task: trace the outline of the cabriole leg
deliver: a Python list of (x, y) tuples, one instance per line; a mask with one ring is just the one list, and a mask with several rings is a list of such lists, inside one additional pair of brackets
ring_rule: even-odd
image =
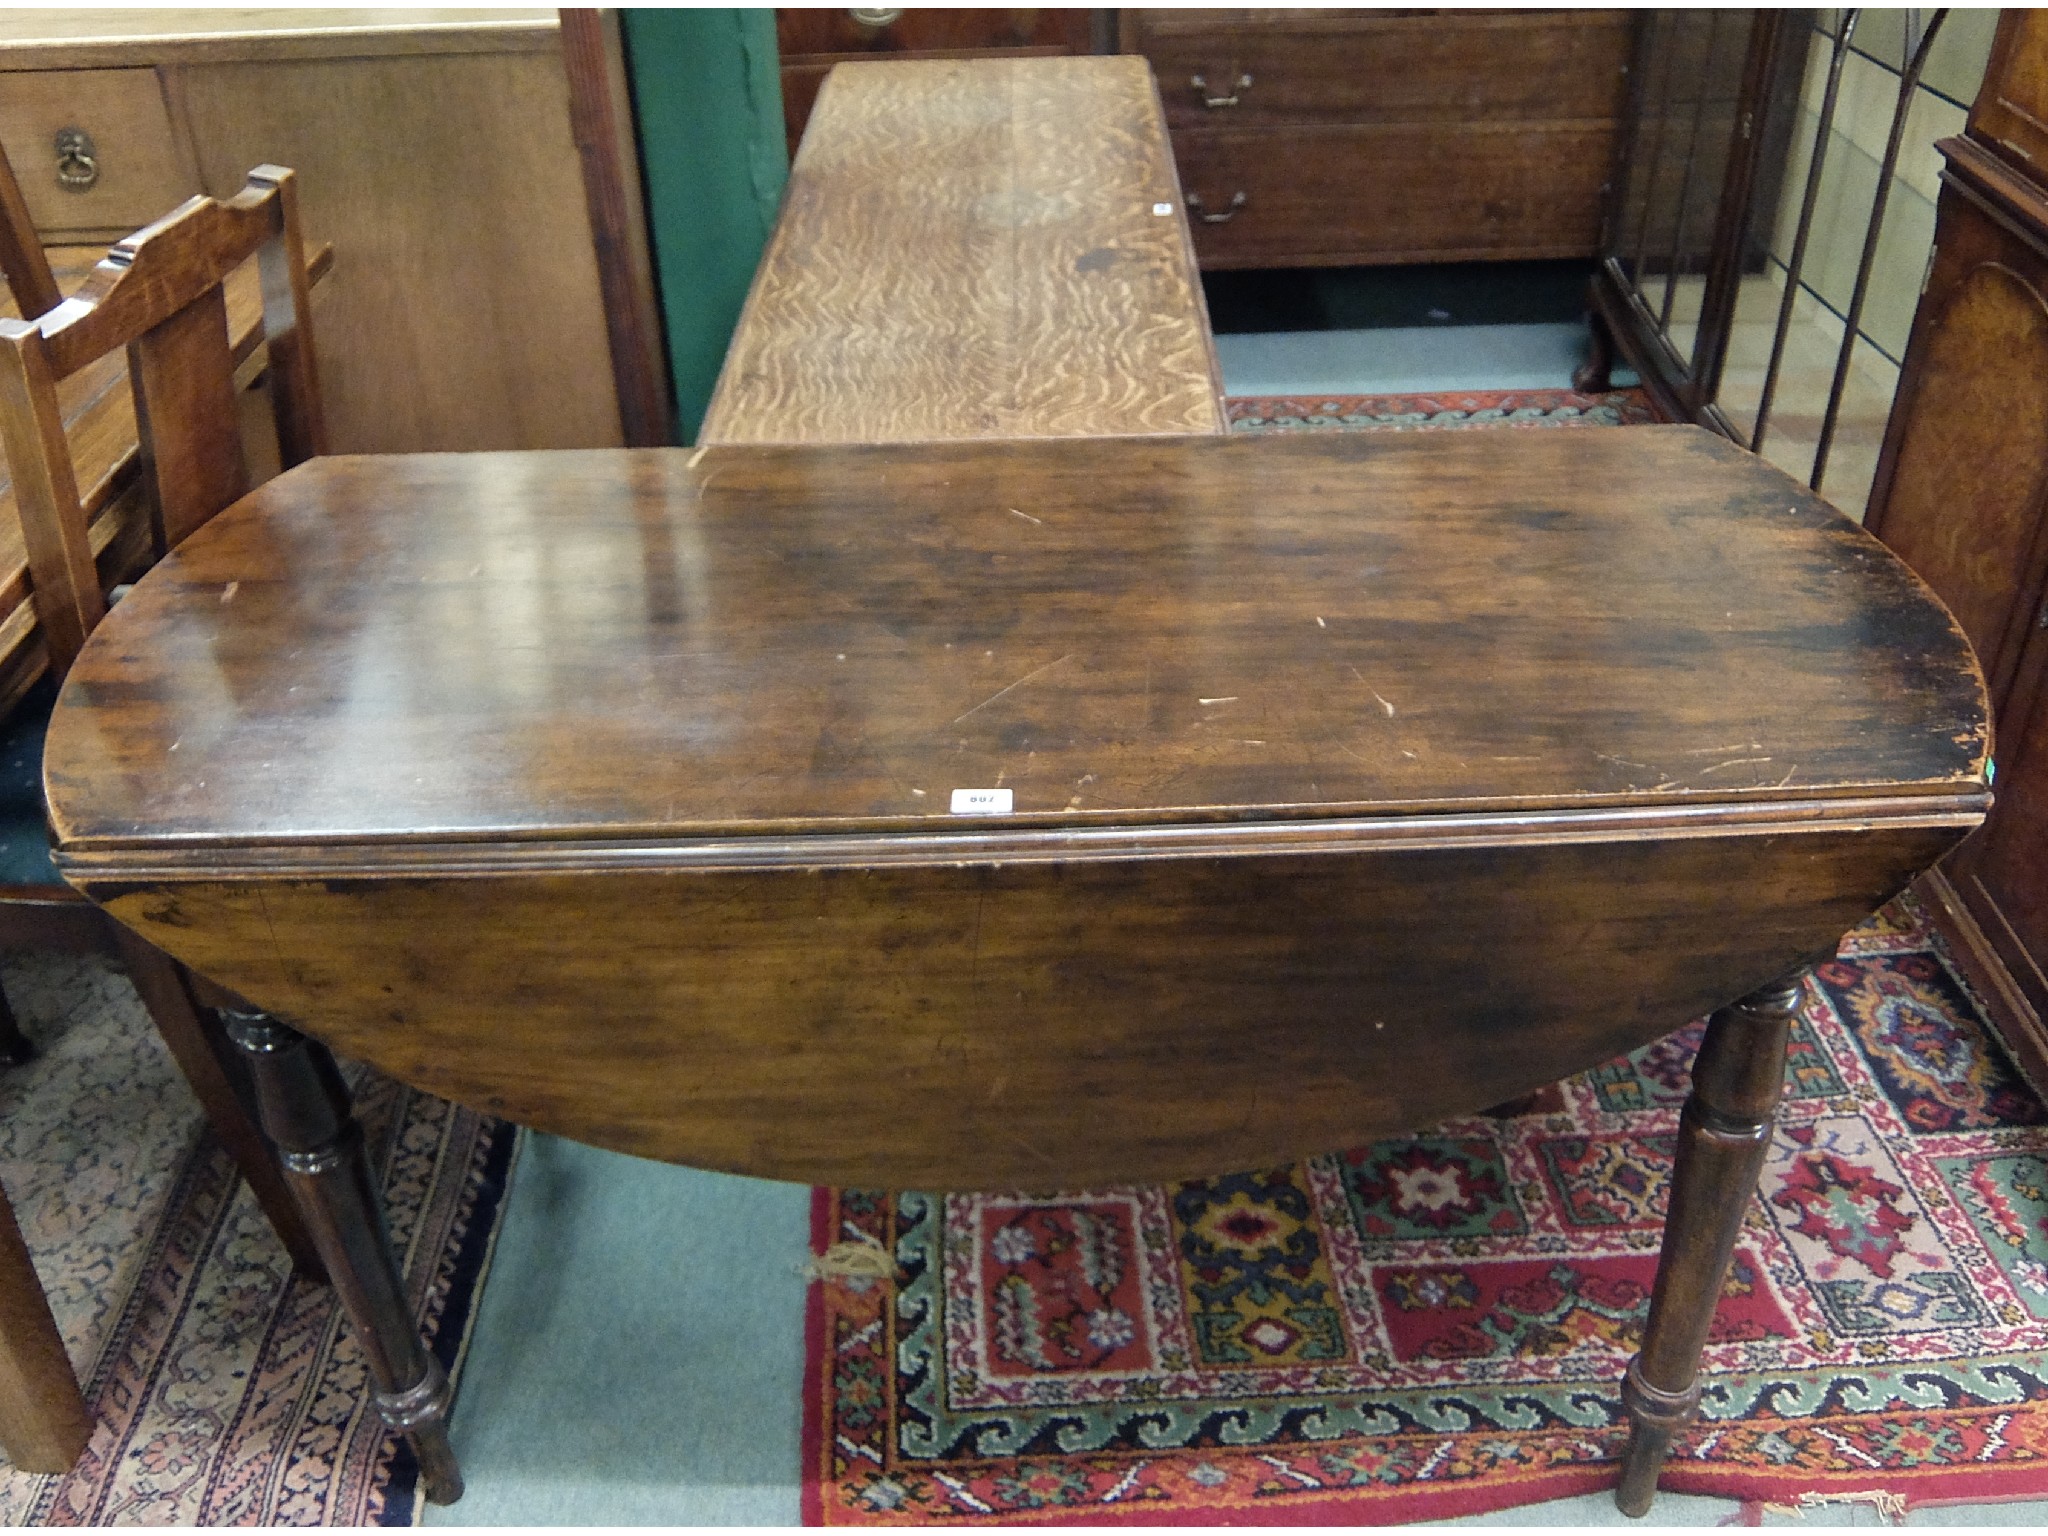
[(375, 1189), (362, 1133), (353, 1116), (346, 1087), (328, 1050), (267, 1014), (225, 1010), (228, 1032), (251, 1066), (265, 1134), (277, 1145), (286, 1177), (304, 1212), (314, 1242), (368, 1359), (378, 1411), (390, 1428), (409, 1436), (418, 1461), (425, 1498), (444, 1505), (459, 1500), (464, 1486), (445, 1428), (452, 1395), (444, 1373), (422, 1344), (412, 1324)]
[(1672, 1438), (1692, 1418), (1700, 1399), (1698, 1366), (1746, 1211), (1756, 1189), (1782, 1090), (1790, 1024), (1801, 997), (1800, 974), (1764, 988), (1713, 1014), (1693, 1067), (1693, 1089), (1682, 1111), (1669, 1211), (1642, 1350), (1628, 1366), (1621, 1393), (1632, 1431), (1616, 1498), (1621, 1511), (1636, 1518), (1648, 1513)]

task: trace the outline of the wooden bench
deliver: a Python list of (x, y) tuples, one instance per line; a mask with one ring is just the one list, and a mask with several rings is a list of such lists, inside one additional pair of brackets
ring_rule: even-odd
[(1133, 434), (1213, 434), (1225, 431), (1220, 378), (1161, 107), (1147, 64), (1131, 56), (844, 63), (828, 76), (792, 169), (783, 209), (754, 281), (698, 438), (702, 444), (883, 442)]

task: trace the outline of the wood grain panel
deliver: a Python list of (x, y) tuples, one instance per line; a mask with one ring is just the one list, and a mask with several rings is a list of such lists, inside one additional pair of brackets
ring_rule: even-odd
[(2048, 539), (2039, 534), (2048, 497), (2048, 257), (1985, 217), (1973, 216), (1969, 196), (1952, 187), (1942, 193), (1943, 238), (1914, 340), (1917, 365), (1900, 389), (1899, 411), (1872, 499), (1873, 529), (1942, 595), (1983, 657), (1995, 701), (2003, 702), (2029, 632), (2048, 557)]
[(1092, 23), (1088, 9), (974, 8), (919, 7), (904, 9), (882, 26), (864, 23), (846, 8), (777, 8), (776, 23), (778, 48), (786, 60), (818, 55), (923, 53), (933, 51), (1037, 48), (1086, 53), (1091, 41)]
[[(1210, 19), (1216, 12), (1140, 12), (1144, 52), (1155, 68), (1170, 127), (1301, 126), (1312, 123), (1437, 122), (1455, 125), (1488, 120), (1538, 123), (1620, 117), (1633, 19), (1626, 12), (1463, 15), (1447, 26), (1444, 16), (1310, 15), (1286, 19), (1266, 15), (1249, 22)], [(1209, 108), (1206, 100), (1232, 96), (1233, 104)]]
[[(1610, 123), (1592, 122), (1568, 125), (1432, 124), (1302, 127), (1277, 138), (1270, 131), (1216, 127), (1175, 131), (1174, 148), (1190, 204), (1196, 249), (1204, 268), (1497, 259), (1556, 259), (1591, 256), (1597, 247), (1603, 185), (1615, 131)], [(1203, 213), (1227, 213), (1240, 191), (1246, 202), (1224, 222), (1207, 222)]]
[[(805, 55), (805, 62), (791, 63), (786, 58), (779, 71), (787, 146), (792, 162), (798, 152), (817, 97), (832, 69), (845, 59), (830, 55)], [(909, 55), (884, 55), (894, 61), (927, 61), (953, 59), (982, 59), (990, 57), (1061, 57), (1075, 51), (1062, 47), (1037, 48), (925, 50)]]
[(1965, 887), (1990, 944), (2035, 1021), (2048, 1017), (2048, 882), (2048, 724), (2048, 645), (2035, 645), (2022, 676), (2027, 697), (2007, 715), (1998, 742), (1998, 800), (1982, 834), (1958, 851), (1946, 866), (1951, 879)]
[(337, 452), (610, 446), (622, 441), (596, 262), (560, 53), (518, 51), (186, 65), (169, 72), (197, 145), (207, 191), (231, 194), (250, 165), (269, 160), (298, 171), (307, 238), (335, 245), (335, 273), (314, 298), (327, 416)]
[(1873, 532), (1907, 559), (1949, 603), (1984, 658), (1996, 715), (1998, 800), (1988, 823), (1928, 878), (1925, 892), (2007, 1046), (2038, 1083), (2048, 1084), (2048, 859), (2048, 486), (2048, 201), (2040, 165), (2018, 147), (2042, 126), (2026, 122), (2048, 87), (2048, 19), (2039, 11), (2007, 11), (1966, 137), (1946, 139), (1934, 258), (1918, 309), (1872, 491), (1867, 521)]
[(1974, 102), (1967, 127), (1972, 139), (1995, 147), (2021, 173), (2037, 177), (2048, 162), (2048, 30), (2034, 23), (2024, 8), (2015, 8), (2002, 15), (1985, 74), (1985, 87)]
[[(66, 70), (37, 73), (0, 72), (0, 141), (17, 176), (36, 227), (46, 241), (89, 238), (118, 239), (201, 190), (194, 169), (180, 157), (157, 73), (147, 68)], [(95, 143), (100, 173), (96, 184), (82, 191), (69, 190), (58, 183), (55, 135), (68, 127), (86, 131)], [(243, 163), (243, 171), (264, 157)]]
[(776, 18), (785, 124), (790, 154), (794, 157), (824, 78), (836, 63), (855, 58), (934, 59), (1003, 56), (1060, 56), (1094, 51), (1095, 14), (1085, 9), (984, 9), (920, 7), (901, 10), (888, 23), (879, 26), (857, 19), (851, 10), (812, 8), (778, 8)]
[(1006, 864), (998, 854), (899, 868), (559, 874), (285, 878), (250, 883), (87, 881), (117, 916), (212, 977), (404, 1081), (523, 1123), (644, 1156), (762, 1176), (869, 1187), (1010, 1188), (1194, 1176), (1279, 1163), (1466, 1114), (1644, 1044), (1766, 978), (1814, 959), (1955, 840), (1965, 818), (1899, 831), (1727, 829), (1718, 837), (1517, 848), (1507, 825), (1456, 849), (1098, 861), (1076, 848), (1056, 862)]
[(794, 166), (780, 219), (754, 283), (699, 437), (701, 442), (899, 442), (966, 438), (1221, 432), (1220, 389), (1157, 100), (1142, 60), (1111, 58), (846, 63), (832, 73)]

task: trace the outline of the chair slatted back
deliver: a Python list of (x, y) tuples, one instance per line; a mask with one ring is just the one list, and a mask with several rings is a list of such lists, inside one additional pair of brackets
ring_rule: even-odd
[(267, 164), (251, 172), (244, 190), (225, 203), (200, 196), (115, 246), (74, 296), (32, 321), (0, 320), (0, 436), (13, 471), (37, 613), (54, 672), (63, 675), (106, 609), (58, 407), (57, 384), (117, 348), (128, 350), (145, 484), (151, 492), (154, 551), (159, 558), (248, 489), (235, 397), (235, 372), (222, 285), (234, 269), (253, 256), (259, 261), (265, 338), (281, 466), (286, 468), (327, 450), (311, 333), (309, 296), (293, 172)]

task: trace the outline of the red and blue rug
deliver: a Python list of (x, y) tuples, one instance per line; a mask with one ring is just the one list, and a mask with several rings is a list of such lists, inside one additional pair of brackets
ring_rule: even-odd
[(1225, 400), (1226, 412), (1232, 432), (1362, 429), (1400, 430), (1487, 427), (1562, 427), (1639, 425), (1657, 421), (1645, 391), (1638, 388), (1587, 394), (1558, 389), (1450, 391), (1421, 394), (1358, 396), (1235, 397)]
[[(1478, 1116), (1297, 1164), (1175, 1185), (961, 1196), (818, 1191), (814, 1243), (879, 1247), (867, 1276), (856, 1263), (813, 1287), (806, 1408), (806, 1518), (813, 1523), (1385, 1523), (1484, 1511), (1612, 1486), (1625, 1431), (1617, 1389), (1647, 1309), (1676, 1130), (1700, 1025), (1546, 1091), (1509, 1120)], [(1903, 901), (1860, 929), (1809, 979), (1788, 1070), (1786, 1107), (1708, 1347), (1704, 1412), (1673, 1452), (1665, 1489), (1788, 1502), (1817, 1492), (1920, 1503), (2048, 1495), (2048, 1114), (2003, 1056), (1916, 906)]]

